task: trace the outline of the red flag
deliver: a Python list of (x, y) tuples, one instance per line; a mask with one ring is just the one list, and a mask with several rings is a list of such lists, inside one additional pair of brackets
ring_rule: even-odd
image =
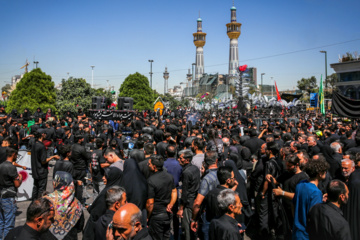
[(278, 89), (276, 84), (276, 80), (275, 82), (275, 86), (277, 95), (277, 101), (280, 101), (281, 99)]

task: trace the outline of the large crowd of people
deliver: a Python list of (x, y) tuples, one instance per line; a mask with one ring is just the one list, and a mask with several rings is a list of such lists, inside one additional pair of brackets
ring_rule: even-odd
[[(14, 110), (9, 114), (5, 113), (4, 106), (0, 106), (0, 239), (77, 239), (81, 231), (84, 240), (141, 239), (202, 239), (242, 239), (246, 237), (252, 239), (332, 239), (337, 240), (360, 239), (360, 134), (358, 121), (332, 117), (331, 113), (323, 115), (310, 112), (273, 112), (257, 110), (241, 113), (233, 109), (209, 111), (178, 107), (175, 111), (165, 110), (162, 116), (150, 111), (135, 111), (131, 119), (120, 119), (98, 120), (89, 118), (81, 109), (76, 113), (67, 112), (62, 116), (57, 116), (49, 109), (43, 113), (39, 107), (34, 114), (26, 110), (20, 114)], [(15, 228), (17, 188), (22, 184), (22, 175), (18, 173), (17, 168), (27, 168), (16, 163), (18, 151), (27, 151), (31, 153), (31, 170), (34, 181), (31, 200), (27, 212), (25, 225)], [(52, 170), (53, 192), (46, 192), (50, 166)], [(88, 199), (89, 190), (88, 185), (92, 185), (92, 197)], [(91, 215), (85, 218), (85, 210)]]

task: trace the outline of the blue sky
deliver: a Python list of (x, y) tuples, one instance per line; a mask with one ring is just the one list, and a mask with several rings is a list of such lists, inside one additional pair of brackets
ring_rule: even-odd
[[(163, 72), (166, 65), (170, 74), (169, 87), (185, 82), (187, 70), (195, 60), (195, 50), (192, 33), (196, 32), (196, 21), (200, 13), (203, 23), (203, 31), (207, 33), (207, 40), (204, 50), (205, 73), (228, 73), (229, 44), (225, 24), (230, 21), (231, 0), (186, 0), (180, 1), (166, 0), (140, 0), (136, 1), (114, 0), (95, 1), (71, 0), (58, 1), (52, 0), (0, 0), (0, 87), (11, 81), (11, 76), (24, 72), (20, 68), (28, 58), (32, 70), (34, 59), (39, 62), (39, 67), (52, 77), (56, 85), (63, 78), (67, 78), (67, 71), (72, 77), (84, 78), (91, 84), (91, 65), (95, 65), (94, 72), (94, 84), (98, 87), (107, 87), (107, 80), (118, 90), (125, 77), (132, 73), (139, 72), (149, 77), (150, 65), (148, 60), (153, 58), (153, 87), (163, 93)], [(239, 63), (258, 68), (258, 82), (260, 82), (260, 73), (265, 73), (264, 84), (271, 84), (270, 76), (276, 81), (280, 90), (291, 89), (296, 86), (296, 82), (303, 77), (315, 76), (319, 81), (321, 74), (325, 75), (324, 56), (319, 50), (326, 50), (328, 54), (328, 64), (338, 62), (338, 55), (356, 51), (360, 53), (360, 33), (359, 29), (360, 17), (360, 0), (275, 0), (271, 1), (261, 0), (235, 1), (238, 22), (242, 23), (242, 32), (239, 41)], [(328, 75), (334, 72), (328, 65)]]

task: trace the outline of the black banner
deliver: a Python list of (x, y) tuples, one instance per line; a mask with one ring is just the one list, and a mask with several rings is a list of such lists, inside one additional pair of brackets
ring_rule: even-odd
[(104, 109), (98, 110), (91, 110), (90, 108), (89, 113), (89, 117), (96, 120), (131, 120), (132, 116), (133, 116), (135, 111), (127, 110), (102, 110)]
[(298, 101), (302, 96), (302, 94), (297, 94), (299, 95), (293, 94), (282, 93), (281, 95), (281, 99), (283, 99), (287, 101), (287, 102), (291, 102), (296, 98)]
[(356, 100), (350, 99), (342, 95), (338, 92), (334, 90), (332, 97), (332, 106), (331, 108), (332, 112), (342, 117), (356, 118), (360, 118), (360, 100)]

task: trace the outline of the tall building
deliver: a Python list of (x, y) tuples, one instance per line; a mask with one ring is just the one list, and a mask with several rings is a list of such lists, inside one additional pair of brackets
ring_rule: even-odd
[(194, 44), (196, 47), (196, 57), (195, 64), (196, 62), (195, 69), (195, 78), (194, 85), (198, 86), (199, 81), (202, 76), (203, 76), (204, 72), (204, 65), (203, 46), (205, 45), (206, 39), (206, 33), (202, 32), (202, 19), (198, 17), (197, 22), (197, 32), (193, 33), (194, 39)]
[(240, 29), (241, 27), (241, 23), (238, 23), (236, 19), (236, 7), (232, 5), (231, 10), (231, 22), (227, 24), (226, 23), (227, 30), (227, 34), (230, 39), (230, 43), (229, 62), (229, 75), (232, 76), (236, 76), (237, 74), (237, 70), (239, 66), (238, 45), (238, 39), (241, 33)]
[(165, 72), (163, 73), (164, 81), (164, 94), (168, 93), (168, 86), (169, 72), (167, 71), (167, 67), (165, 67)]
[(344, 58), (338, 63), (334, 63), (329, 65), (333, 68), (337, 75), (338, 79), (335, 85), (343, 95), (351, 99), (360, 100), (360, 58), (358, 58), (350, 60), (346, 60), (346, 62)]

